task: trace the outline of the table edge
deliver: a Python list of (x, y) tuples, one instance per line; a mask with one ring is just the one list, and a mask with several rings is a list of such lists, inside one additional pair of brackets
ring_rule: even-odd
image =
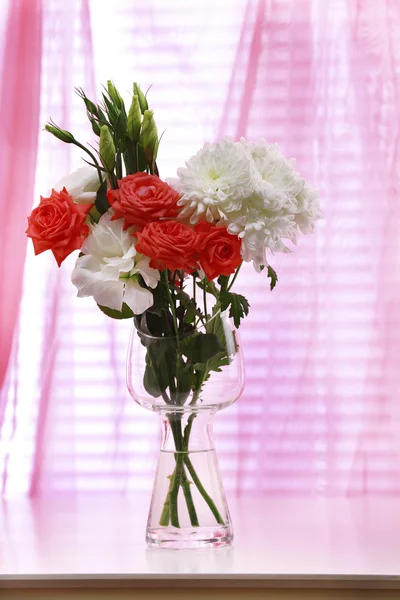
[(343, 575), (339, 574), (313, 575), (253, 574), (202, 574), (201, 576), (189, 574), (148, 574), (144, 575), (120, 574), (94, 574), (14, 575), (0, 575), (0, 589), (11, 588), (93, 588), (101, 587), (114, 588), (142, 588), (178, 587), (185, 588), (223, 587), (285, 588), (320, 589), (389, 589), (400, 590), (400, 575)]

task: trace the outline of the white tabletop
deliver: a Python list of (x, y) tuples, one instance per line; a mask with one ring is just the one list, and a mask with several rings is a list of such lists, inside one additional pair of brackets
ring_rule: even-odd
[(400, 501), (396, 499), (378, 497), (345, 499), (270, 497), (257, 499), (253, 497), (229, 498), (235, 533), (233, 548), (223, 549), (182, 551), (146, 548), (144, 537), (148, 499), (140, 495), (89, 495), (55, 495), (35, 499), (15, 498), (1, 501), (0, 585), (42, 585), (53, 581), (83, 583), (89, 581), (112, 581), (114, 585), (134, 585), (145, 580), (156, 585), (168, 580), (183, 585), (195, 581), (198, 586), (211, 581), (216, 585), (234, 581), (239, 585), (306, 585), (385, 587), (400, 588)]

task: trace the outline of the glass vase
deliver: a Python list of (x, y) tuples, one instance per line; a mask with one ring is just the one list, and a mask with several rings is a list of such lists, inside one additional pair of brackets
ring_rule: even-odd
[(135, 326), (132, 331), (128, 354), (127, 369), (128, 388), (134, 400), (144, 407), (158, 413), (161, 419), (162, 435), (160, 451), (147, 524), (146, 539), (149, 546), (172, 548), (222, 547), (232, 543), (233, 531), (222, 482), (213, 440), (213, 420), (217, 411), (232, 404), (242, 392), (244, 381), (243, 360), (237, 332), (232, 326), (225, 313), (218, 313), (204, 325), (180, 336), (162, 337), (151, 335)]

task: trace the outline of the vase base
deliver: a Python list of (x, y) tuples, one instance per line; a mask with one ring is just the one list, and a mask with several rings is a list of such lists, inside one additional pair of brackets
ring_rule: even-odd
[(210, 547), (217, 548), (231, 546), (233, 539), (233, 533), (230, 525), (224, 526), (217, 526), (215, 527), (183, 528), (167, 527), (148, 528), (146, 532), (146, 541), (149, 547), (153, 547), (175, 549), (192, 549)]

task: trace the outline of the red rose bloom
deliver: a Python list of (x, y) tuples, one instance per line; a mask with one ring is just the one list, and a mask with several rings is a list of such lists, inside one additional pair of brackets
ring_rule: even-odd
[(184, 270), (190, 273), (196, 268), (195, 249), (196, 234), (193, 229), (182, 223), (170, 220), (153, 222), (146, 224), (142, 231), (137, 233), (137, 238), (136, 251), (150, 258), (150, 267), (160, 270), (167, 268), (171, 271), (180, 270)]
[(196, 236), (196, 249), (199, 259), (200, 264), (206, 275), (209, 281), (221, 275), (227, 275), (233, 274), (242, 261), (241, 252), (241, 240), (235, 235), (230, 234), (225, 227), (221, 226), (217, 227), (202, 220), (195, 228)]
[(33, 210), (28, 220), (27, 236), (33, 240), (35, 256), (47, 250), (52, 251), (59, 266), (70, 253), (81, 248), (83, 241), (88, 232), (88, 227), (84, 224), (87, 214), (93, 205), (91, 204), (78, 205), (73, 202), (72, 198), (64, 187), (60, 193), (53, 190), (49, 198), (41, 197), (39, 206)]
[(138, 172), (133, 175), (129, 175), (118, 181), (119, 188), (108, 191), (108, 199), (114, 210), (114, 214), (113, 219), (125, 218), (125, 228), (132, 226), (142, 227), (147, 223), (163, 218), (169, 218), (176, 217), (180, 211), (177, 205), (180, 195), (156, 175), (149, 175), (142, 172)]

